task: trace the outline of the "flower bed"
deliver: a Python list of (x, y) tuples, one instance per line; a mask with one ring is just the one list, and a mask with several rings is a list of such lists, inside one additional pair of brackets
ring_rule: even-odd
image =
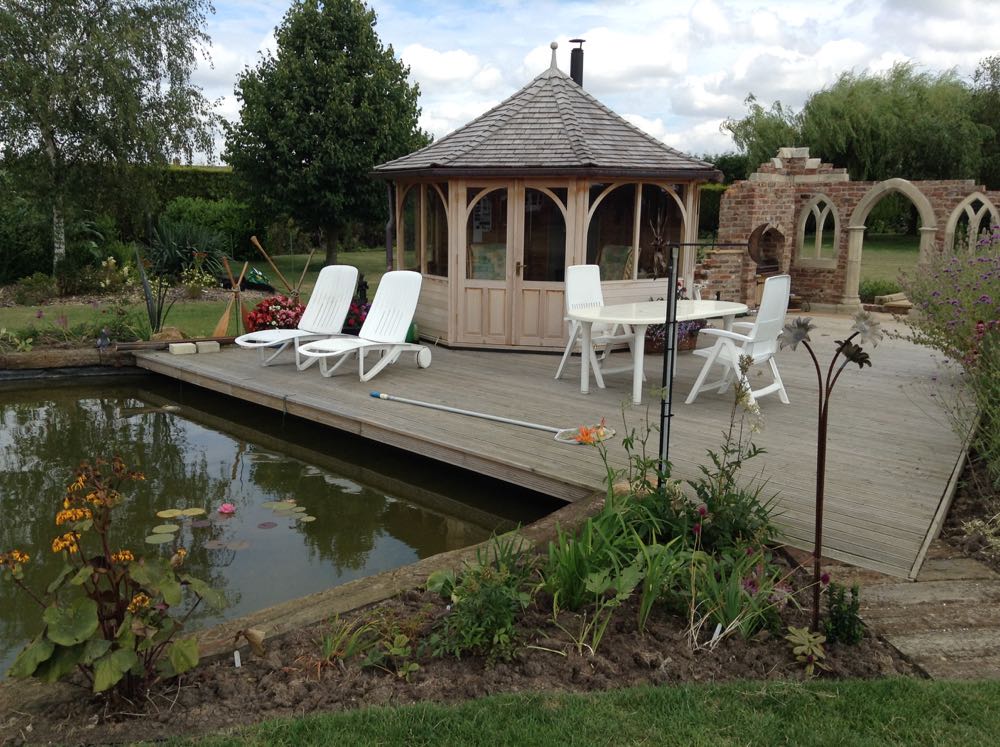
[(281, 294), (261, 300), (246, 316), (246, 326), (248, 333), (267, 329), (293, 329), (297, 327), (306, 308), (301, 303)]

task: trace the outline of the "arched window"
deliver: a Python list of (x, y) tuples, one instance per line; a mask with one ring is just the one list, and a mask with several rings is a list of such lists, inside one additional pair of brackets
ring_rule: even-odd
[(426, 266), (426, 273), (435, 276), (448, 277), (448, 231), (447, 206), (448, 184), (431, 184), (424, 187), (426, 191), (424, 202), (424, 231)]
[(835, 205), (826, 195), (821, 194), (815, 196), (805, 204), (800, 212), (797, 229), (797, 265), (808, 267), (831, 268), (836, 267), (840, 233), (839, 216)]

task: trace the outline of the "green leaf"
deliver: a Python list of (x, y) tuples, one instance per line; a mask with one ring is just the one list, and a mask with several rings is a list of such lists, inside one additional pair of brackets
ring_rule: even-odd
[(77, 665), (81, 661), (85, 647), (84, 643), (73, 646), (57, 646), (52, 656), (40, 665), (34, 675), (47, 683), (53, 683), (74, 671)]
[(94, 692), (102, 692), (117, 684), (139, 659), (132, 649), (119, 649), (98, 659), (94, 665), (94, 677), (93, 688)]
[(180, 674), (197, 666), (199, 659), (199, 651), (197, 641), (194, 637), (175, 641), (170, 647), (168, 657), (175, 674)]
[(198, 578), (186, 574), (181, 576), (181, 580), (187, 583), (192, 590), (205, 601), (208, 606), (217, 611), (224, 609), (227, 605), (224, 595), (210, 586), (210, 585)]
[(99, 658), (105, 655), (111, 647), (112, 642), (103, 638), (94, 637), (87, 641), (84, 647), (80, 663), (87, 665), (93, 664)]
[(54, 652), (55, 644), (44, 636), (44, 632), (36, 637), (32, 642), (21, 651), (9, 670), (8, 675), (13, 678), (24, 678), (32, 676), (40, 664), (48, 660)]
[(48, 624), (47, 635), (53, 642), (63, 646), (73, 646), (87, 640), (98, 628), (98, 604), (89, 598), (81, 597), (66, 606), (53, 605), (47, 608), (43, 614), (43, 620)]
[(79, 570), (70, 581), (70, 584), (74, 586), (81, 586), (90, 579), (94, 572), (94, 570), (92, 566), (87, 565)]
[(66, 563), (55, 579), (51, 582), (47, 588), (47, 593), (53, 593), (60, 587), (65, 580), (75, 569), (75, 567)]

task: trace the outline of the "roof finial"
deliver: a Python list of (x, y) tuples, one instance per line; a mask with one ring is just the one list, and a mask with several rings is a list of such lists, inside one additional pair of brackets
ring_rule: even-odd
[(552, 49), (550, 68), (552, 70), (557, 70), (558, 68), (556, 55), (556, 51), (558, 47), (558, 43), (556, 41), (552, 41), (550, 44), (551, 51)]

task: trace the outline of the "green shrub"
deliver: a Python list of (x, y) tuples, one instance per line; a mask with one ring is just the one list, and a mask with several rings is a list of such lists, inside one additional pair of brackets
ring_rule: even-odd
[(700, 193), (699, 235), (706, 234), (717, 234), (719, 227), (721, 199), (727, 189), (727, 185), (712, 183), (701, 185)]
[(973, 435), (972, 446), (984, 460), (995, 485), (1000, 486), (1000, 383), (1000, 285), (1000, 226), (994, 226), (971, 249), (960, 249), (953, 254), (937, 254), (916, 274), (903, 276), (903, 287), (916, 310), (905, 318), (916, 342), (935, 348), (965, 370), (971, 401), (940, 399), (948, 408), (959, 435), (964, 438), (968, 433), (969, 425), (978, 421), (978, 429)]
[(874, 303), (877, 296), (882, 296), (901, 292), (901, 288), (898, 282), (884, 279), (868, 278), (860, 280), (859, 287), (859, 292), (860, 300), (864, 303)]
[(428, 587), (446, 593), (451, 600), (451, 611), (442, 621), (439, 632), (432, 638), (431, 645), (436, 655), (449, 654), (458, 657), (467, 654), (483, 655), (492, 660), (510, 658), (515, 648), (515, 626), (517, 614), (525, 609), (532, 599), (527, 580), (532, 569), (517, 539), (506, 540), (495, 538), (486, 551), (478, 551), (476, 562), (467, 565), (457, 580), (441, 575), (429, 579)]
[(13, 294), (15, 303), (22, 305), (39, 305), (55, 297), (58, 293), (58, 288), (54, 278), (42, 272), (36, 272), (32, 275), (19, 279), (14, 287)]
[(0, 171), (0, 284), (7, 284), (37, 272), (51, 272), (52, 263), (51, 218), (40, 207), (17, 194), (10, 186), (4, 174)]
[(13, 678), (34, 677), (50, 683), (82, 672), (94, 693), (110, 692), (133, 699), (155, 679), (175, 676), (197, 665), (199, 654), (196, 638), (180, 636), (189, 613), (203, 601), (220, 610), (225, 599), (205, 583), (181, 570), (188, 551), (173, 542), (174, 547), (133, 552), (116, 544), (111, 525), (125, 499), (121, 492), (127, 482), (144, 479), (140, 473), (132, 472), (117, 457), (109, 461), (98, 459), (94, 464), (82, 463), (60, 503), (55, 517), (56, 535), (49, 547), (63, 561), (62, 568), (43, 595), (26, 587), (22, 567), (31, 560), (29, 554), (16, 548), (0, 554), (0, 578), (20, 588), (37, 606), (42, 623), (41, 632), (21, 652), (8, 673)]
[(256, 258), (257, 253), (250, 243), (250, 238), (257, 230), (247, 205), (229, 198), (217, 200), (211, 200), (198, 197), (176, 197), (166, 207), (161, 217), (174, 223), (190, 224), (213, 230), (221, 236), (220, 248), (230, 256), (242, 259)]
[(857, 644), (863, 639), (864, 631), (864, 626), (858, 614), (860, 605), (859, 589), (857, 585), (851, 586), (849, 599), (844, 587), (835, 583), (830, 583), (825, 592), (827, 604), (827, 615), (824, 625), (827, 640), (832, 643), (839, 642), (851, 645)]
[(179, 279), (184, 269), (195, 265), (196, 260), (205, 271), (216, 275), (222, 272), (222, 258), (224, 254), (224, 240), (221, 234), (212, 228), (194, 223), (173, 220), (164, 217), (159, 220), (155, 228), (147, 253), (149, 264), (148, 271), (151, 275), (168, 277), (174, 280)]

